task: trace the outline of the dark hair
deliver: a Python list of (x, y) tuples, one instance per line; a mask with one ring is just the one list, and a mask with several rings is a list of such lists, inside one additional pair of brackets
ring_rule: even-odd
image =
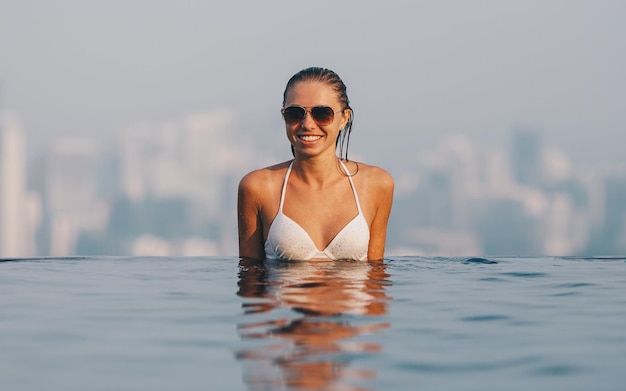
[[(327, 68), (315, 67), (309, 67), (298, 72), (290, 78), (286, 86), (283, 96), (283, 107), (284, 107), (288, 91), (296, 84), (302, 82), (319, 82), (327, 84), (334, 89), (340, 102), (344, 104), (344, 109), (350, 109), (350, 116), (346, 124), (339, 134), (336, 145), (339, 149), (341, 159), (348, 160), (348, 148), (353, 119), (353, 111), (350, 106), (348, 97), (346, 92), (347, 88), (339, 76), (333, 71)], [(294, 153), (293, 146), (292, 147), (292, 153)]]

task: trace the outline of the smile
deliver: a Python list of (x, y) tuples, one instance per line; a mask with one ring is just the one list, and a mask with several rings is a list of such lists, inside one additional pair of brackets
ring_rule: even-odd
[(307, 141), (314, 141), (318, 140), (323, 136), (307, 135), (299, 135), (297, 136), (300, 140)]

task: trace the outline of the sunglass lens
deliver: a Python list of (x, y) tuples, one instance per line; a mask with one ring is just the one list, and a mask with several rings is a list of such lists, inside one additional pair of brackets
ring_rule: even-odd
[(306, 114), (305, 108), (300, 107), (293, 106), (284, 108), (283, 113), (284, 120), (289, 124), (294, 124), (299, 122), (303, 120)]
[(311, 109), (311, 114), (314, 120), (320, 125), (328, 125), (333, 121), (334, 117), (334, 112), (332, 108), (327, 106), (318, 106)]

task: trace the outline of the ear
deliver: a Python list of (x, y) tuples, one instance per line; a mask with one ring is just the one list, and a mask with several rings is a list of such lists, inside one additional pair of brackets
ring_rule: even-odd
[(342, 111), (343, 115), (342, 119), (340, 123), (340, 130), (343, 130), (346, 126), (352, 114), (352, 110), (348, 108)]

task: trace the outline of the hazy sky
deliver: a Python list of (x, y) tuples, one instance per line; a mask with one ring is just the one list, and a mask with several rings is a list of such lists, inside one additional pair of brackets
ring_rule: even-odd
[(623, 151), (626, 140), (626, 1), (527, 0), (521, 1), (367, 1), (264, 1), (104, 0), (100, 1), (0, 0), (0, 91), (2, 106), (18, 112), (31, 145), (44, 146), (57, 136), (105, 136), (137, 121), (178, 121), (186, 114), (220, 108), (234, 109), (243, 138), (253, 132), (283, 143), (279, 111), (284, 86), (290, 75), (307, 66), (325, 66), (337, 71), (346, 83), (356, 115), (351, 151), (383, 167), (390, 159), (409, 158), (446, 133), (462, 133), (482, 143), (506, 142), (512, 128), (522, 125), (542, 130), (545, 143), (568, 150), (576, 159), (626, 161)]

